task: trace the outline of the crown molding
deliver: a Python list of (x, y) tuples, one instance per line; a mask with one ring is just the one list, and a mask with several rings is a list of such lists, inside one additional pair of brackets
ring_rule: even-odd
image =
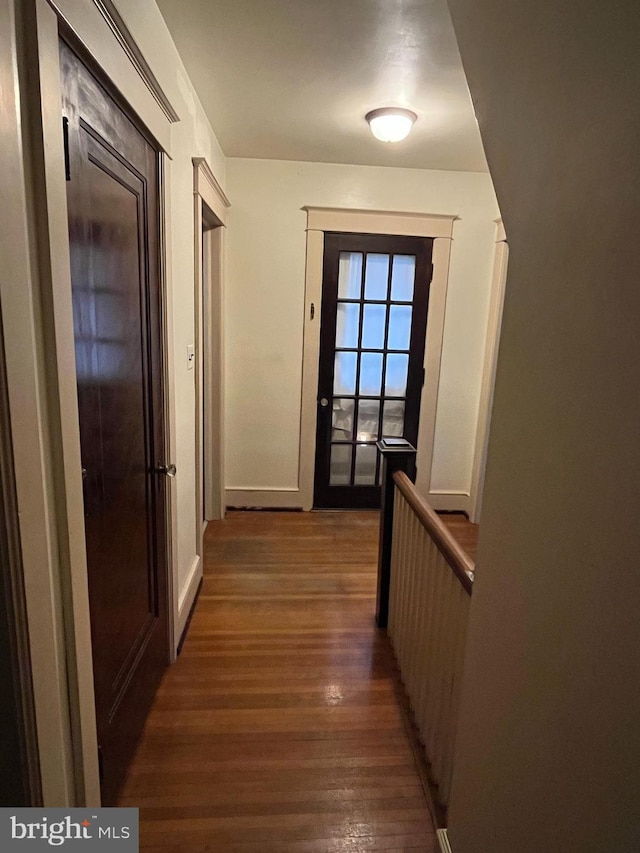
[(117, 9), (112, 0), (92, 0), (95, 6), (113, 33), (125, 53), (141, 78), (165, 115), (171, 123), (179, 122), (180, 118), (174, 109), (156, 77), (151, 69), (135, 39)]

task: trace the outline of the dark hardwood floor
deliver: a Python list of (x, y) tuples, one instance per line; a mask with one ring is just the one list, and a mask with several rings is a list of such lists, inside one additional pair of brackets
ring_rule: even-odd
[(373, 624), (379, 515), (374, 512), (328, 512), (306, 513), (230, 512), (224, 522), (210, 523), (205, 542), (205, 575), (202, 591), (180, 659), (166, 673), (118, 804), (141, 807), (141, 850), (165, 853), (277, 853), (358, 853), (362, 851), (418, 851), (433, 853), (439, 848), (396, 694), (398, 677), (386, 639)]

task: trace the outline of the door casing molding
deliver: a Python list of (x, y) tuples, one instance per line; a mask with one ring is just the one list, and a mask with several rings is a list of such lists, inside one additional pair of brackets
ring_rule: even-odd
[(307, 213), (305, 295), (299, 469), (297, 506), (309, 511), (313, 506), (317, 418), (317, 396), (319, 365), (324, 239), (325, 231), (428, 237), (434, 238), (432, 259), (433, 275), (430, 289), (424, 363), (425, 382), (422, 390), (417, 455), (418, 487), (424, 496), (429, 496), (433, 454), (449, 266), (454, 223), (459, 216), (409, 212), (362, 210), (304, 206)]
[(167, 118), (172, 123), (179, 122), (180, 118), (173, 107), (153, 72), (134, 38), (112, 0), (93, 0), (94, 5), (100, 13), (115, 36), (131, 63)]
[[(31, 203), (36, 175), (30, 180), (24, 163), (29, 154), (25, 147), (20, 100), (23, 96), (24, 76), (18, 69), (18, 55), (27, 45), (16, 41), (18, 33), (34, 33), (31, 10), (17, 0), (0, 0), (0, 81), (4, 95), (0, 104), (3, 163), (0, 185), (3, 202), (0, 211), (0, 250), (4, 273), (0, 278), (0, 299), (4, 326), (6, 378), (21, 555), (29, 659), (43, 805), (66, 805), (74, 800), (74, 770), (67, 696), (67, 682), (56, 523), (52, 485), (52, 449), (48, 433), (48, 407), (43, 381), (44, 372), (39, 273), (33, 246), (36, 225)], [(36, 146), (35, 131), (29, 134)]]
[[(58, 18), (46, 0), (37, 0), (25, 6), (30, 38), (27, 50), (36, 85), (27, 93), (31, 123), (33, 192), (36, 203), (34, 214), (36, 222), (39, 283), (40, 325), (42, 330), (41, 357), (46, 365), (39, 380), (46, 386), (47, 416), (38, 415), (52, 461), (44, 510), (56, 532), (56, 551), (49, 593), (59, 604), (63, 638), (41, 619), (42, 600), (37, 600), (26, 583), (27, 611), (33, 608), (34, 620), (30, 620), (30, 631), (43, 641), (45, 632), (65, 656), (68, 696), (50, 695), (50, 701), (58, 706), (59, 717), (68, 719), (68, 735), (60, 732), (64, 739), (70, 736), (70, 767), (59, 775), (67, 775), (66, 792), (55, 802), (43, 784), (44, 805), (100, 805), (100, 800), (86, 556), (74, 336), (63, 141), (61, 131), (61, 97)], [(39, 694), (38, 673), (34, 671), (34, 692)], [(25, 581), (30, 571), (25, 563)], [(17, 471), (18, 489), (22, 480)]]
[[(165, 152), (171, 152), (171, 126), (179, 117), (168, 96), (144, 59), (143, 53), (111, 0), (47, 0), (61, 24), (77, 41), (104, 72), (118, 92), (127, 93), (126, 98), (144, 125)], [(37, 0), (26, 0), (31, 3)]]
[[(227, 214), (230, 203), (204, 157), (193, 157), (194, 174), (194, 294), (195, 362), (194, 369), (196, 409), (196, 508), (195, 529), (196, 555), (183, 590), (174, 589), (175, 601), (175, 620), (174, 645), (177, 650), (203, 574), (203, 543), (204, 525), (200, 509), (204, 506), (205, 521), (223, 519), (225, 510), (224, 469), (224, 354), (223, 292), (225, 235)], [(208, 269), (204, 270), (203, 255), (205, 247), (210, 261)], [(205, 225), (210, 227), (203, 231)]]

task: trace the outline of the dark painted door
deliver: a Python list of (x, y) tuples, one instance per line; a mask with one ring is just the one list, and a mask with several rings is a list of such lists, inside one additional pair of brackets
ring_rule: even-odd
[(415, 446), (417, 442), (429, 289), (432, 272), (432, 240), (427, 238), (327, 233), (325, 237), (319, 374), (314, 506), (336, 508), (379, 507), (381, 467), (376, 442), (383, 437), (404, 437)]
[(64, 116), (68, 123), (68, 177), (67, 190), (80, 433), (84, 484), (85, 521), (97, 720), (104, 804), (113, 803), (135, 748), (158, 683), (168, 660), (167, 576), (165, 530), (166, 477), (153, 472), (164, 460), (161, 318), (161, 293), (159, 283), (159, 228), (158, 153), (123, 105), (119, 104), (65, 43), (60, 43)]

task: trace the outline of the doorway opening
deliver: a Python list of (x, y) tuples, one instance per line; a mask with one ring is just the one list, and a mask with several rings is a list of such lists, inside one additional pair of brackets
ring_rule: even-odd
[(222, 519), (225, 511), (223, 488), (222, 461), (222, 385), (223, 359), (221, 314), (222, 310), (221, 275), (223, 244), (223, 223), (204, 201), (200, 201), (201, 211), (200, 240), (200, 273), (197, 277), (196, 316), (197, 343), (196, 384), (196, 413), (197, 435), (196, 439), (197, 501), (197, 514), (200, 542), (208, 521)]
[(224, 356), (223, 312), (223, 274), (226, 212), (229, 206), (228, 200), (218, 185), (203, 158), (194, 158), (196, 255), (195, 260), (195, 355), (196, 445), (197, 496), (196, 511), (197, 537), (201, 547), (202, 535), (207, 522), (224, 518), (225, 508), (224, 467), (224, 406), (223, 364)]

